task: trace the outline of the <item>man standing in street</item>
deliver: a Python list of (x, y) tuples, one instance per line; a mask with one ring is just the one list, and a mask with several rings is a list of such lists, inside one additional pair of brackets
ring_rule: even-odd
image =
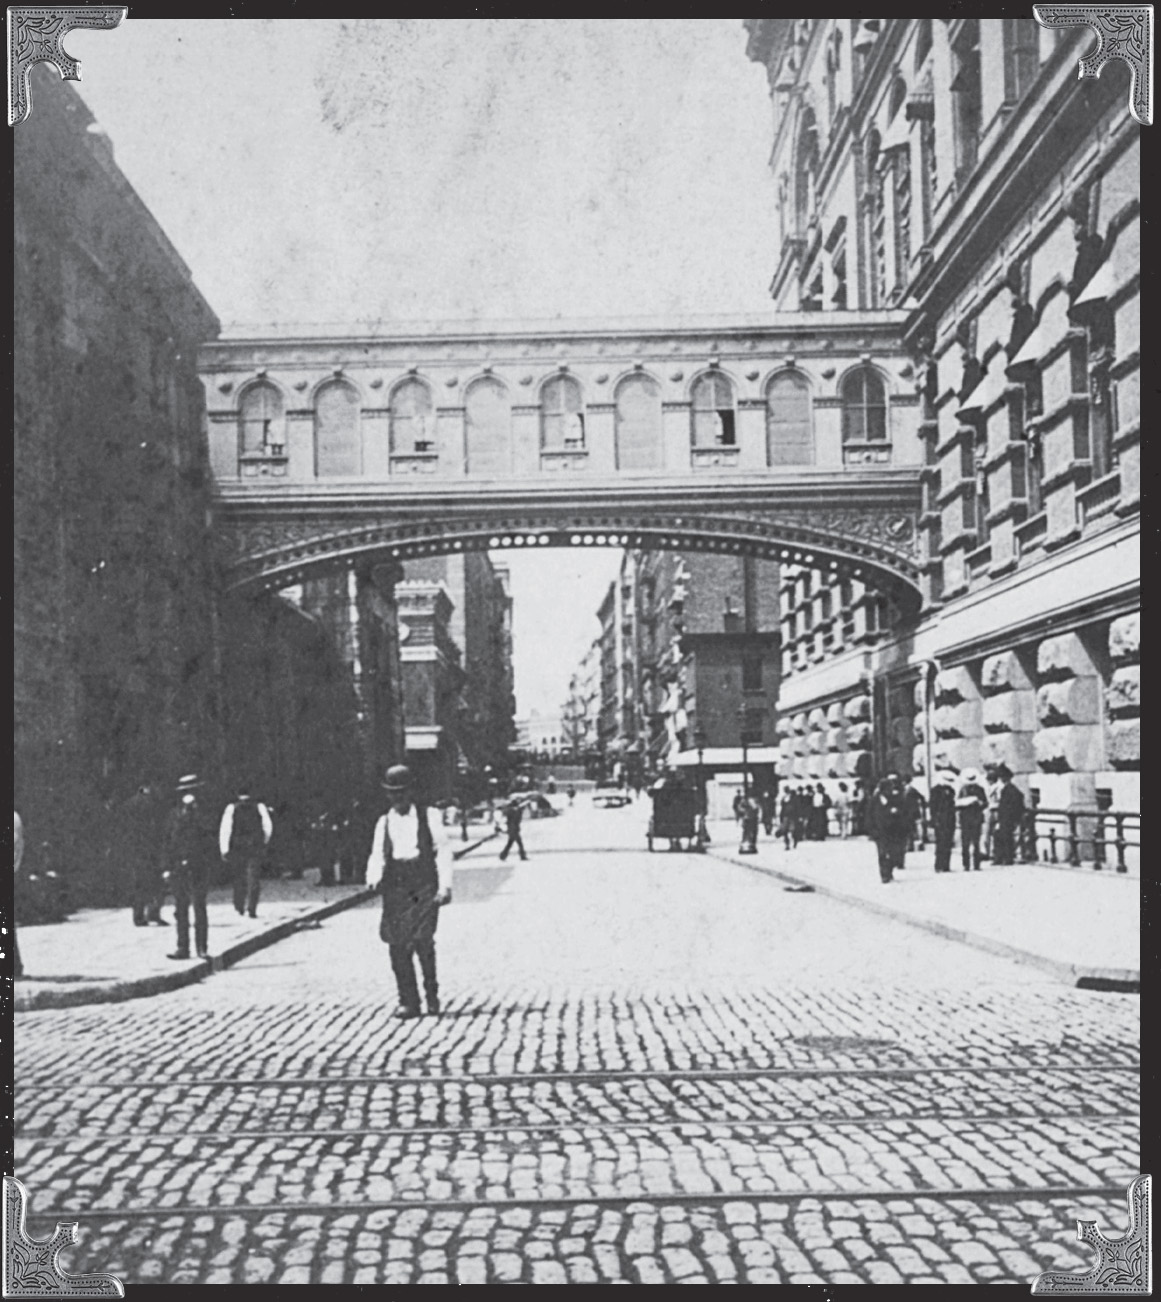
[(177, 933), (177, 950), (167, 956), (176, 960), (189, 959), (189, 911), (192, 902), (196, 951), (199, 958), (209, 958), (207, 898), (210, 871), (214, 853), (212, 830), (199, 801), (198, 793), (203, 784), (197, 774), (187, 774), (180, 778), (177, 787), (179, 803), (170, 813), (163, 842), (163, 860), (174, 896)]
[(912, 851), (924, 848), (926, 840), (925, 833), (927, 802), (919, 788), (912, 782), (904, 790), (904, 797), (910, 823), (909, 840), (908, 848)]
[(519, 798), (513, 797), (506, 806), (504, 812), (507, 840), (505, 845), (499, 856), (501, 861), (505, 861), (510, 851), (514, 846), (518, 851), (521, 860), (528, 860), (521, 834), (521, 825), (524, 812), (524, 804)]
[(894, 879), (894, 871), (903, 866), (908, 840), (910, 824), (901, 781), (897, 774), (891, 773), (883, 778), (871, 800), (868, 815), (868, 831), (877, 844), (880, 876), (882, 884), (890, 884)]
[(158, 843), (162, 833), (165, 810), (152, 783), (147, 780), (126, 800), (123, 811), (124, 844), (129, 857), (132, 876), (132, 916), (134, 925), (143, 927), (149, 924), (167, 925), (161, 915), (163, 888), (157, 854)]
[(950, 872), (950, 862), (956, 823), (956, 802), (954, 776), (950, 771), (942, 770), (936, 774), (931, 791), (929, 809), (932, 832), (934, 840), (934, 868), (937, 873)]
[(999, 786), (996, 801), (994, 833), (992, 843), (992, 863), (1000, 865), (1012, 865), (1016, 859), (1017, 838), (1025, 815), (1025, 801), (1022, 791), (1012, 782), (1012, 774), (1006, 765), (1000, 765), (997, 771)]
[(234, 802), (227, 805), (219, 825), (219, 849), (222, 860), (229, 866), (232, 875), (234, 908), (240, 916), (246, 911), (251, 918), (255, 918), (260, 889), (261, 872), (273, 831), (271, 815), (266, 805), (253, 799), (247, 787), (243, 786)]
[(412, 776), (406, 765), (397, 765), (388, 769), (384, 786), (391, 805), (376, 823), (371, 852), (367, 862), (366, 885), (381, 892), (383, 902), (379, 937), (387, 944), (400, 1002), (395, 1016), (410, 1019), (421, 1015), (414, 963), (418, 959), (429, 1014), (438, 1015), (441, 1009), (436, 972), (435, 937), (439, 908), (451, 900), (450, 866), (445, 869), (439, 864), (426, 808), (414, 800)]
[(964, 772), (963, 779), (956, 802), (959, 815), (963, 871), (980, 871), (981, 848), (980, 844), (988, 803), (987, 793), (981, 783), (977, 770), (971, 769)]

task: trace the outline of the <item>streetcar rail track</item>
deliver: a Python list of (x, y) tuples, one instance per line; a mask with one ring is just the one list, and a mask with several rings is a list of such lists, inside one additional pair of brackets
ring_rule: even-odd
[(1105, 1073), (1115, 1072), (1140, 1074), (1140, 1064), (1087, 1064), (969, 1065), (760, 1067), (726, 1068), (596, 1070), (497, 1073), (493, 1072), (433, 1074), (399, 1071), (374, 1073), (249, 1077), (179, 1077), (156, 1080), (100, 1080), (86, 1079), (64, 1082), (56, 1078), (33, 1078), (17, 1082), (16, 1091), (27, 1090), (66, 1092), (79, 1089), (144, 1090), (213, 1087), (255, 1088), (376, 1084), (528, 1084), (540, 1082), (614, 1082), (640, 1080), (749, 1080), (766, 1078), (850, 1076), (865, 1077), (890, 1077), (950, 1074)]
[(443, 1199), (407, 1198), (249, 1204), (202, 1204), (120, 1209), (102, 1208), (27, 1210), (28, 1221), (193, 1217), (345, 1214), (392, 1210), (472, 1211), (482, 1209), (508, 1210), (522, 1208), (617, 1207), (681, 1205), (717, 1205), (736, 1201), (773, 1202), (799, 1201), (807, 1199), (841, 1201), (904, 1199), (979, 1199), (1009, 1201), (1059, 1198), (1114, 1197), (1123, 1204), (1126, 1183), (1122, 1182), (1086, 1186), (1066, 1185), (999, 1187), (983, 1185), (954, 1188), (917, 1187), (905, 1190), (893, 1187), (850, 1190), (835, 1189), (674, 1191), (620, 1194), (592, 1194), (500, 1199)]
[(471, 1135), (557, 1133), (576, 1132), (677, 1131), (687, 1128), (714, 1130), (777, 1129), (798, 1126), (880, 1126), (927, 1121), (963, 1122), (967, 1123), (1016, 1121), (1043, 1122), (1084, 1120), (1120, 1121), (1141, 1119), (1139, 1110), (1091, 1111), (1017, 1113), (961, 1113), (929, 1111), (866, 1117), (802, 1116), (791, 1119), (752, 1118), (648, 1120), (499, 1123), (490, 1125), (438, 1125), (301, 1128), (233, 1128), (198, 1131), (186, 1128), (175, 1130), (127, 1130), (110, 1133), (81, 1130), (54, 1134), (17, 1130), (16, 1138), (38, 1143), (91, 1142), (137, 1138), (148, 1140), (205, 1138), (222, 1141), (235, 1138), (341, 1138), (365, 1136), (430, 1135)]

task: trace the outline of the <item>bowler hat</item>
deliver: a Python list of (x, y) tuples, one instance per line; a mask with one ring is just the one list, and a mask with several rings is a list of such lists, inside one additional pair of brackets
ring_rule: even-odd
[(413, 783), (413, 777), (409, 766), (400, 764), (392, 766), (387, 770), (383, 784), (384, 788), (389, 792), (401, 792), (409, 789)]

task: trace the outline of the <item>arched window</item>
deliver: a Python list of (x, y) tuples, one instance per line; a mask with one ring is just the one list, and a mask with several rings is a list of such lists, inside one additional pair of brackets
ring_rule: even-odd
[(706, 449), (736, 446), (736, 421), (733, 388), (728, 378), (719, 372), (711, 372), (700, 377), (694, 385), (692, 395), (692, 445), (694, 449)]
[(768, 465), (805, 465), (814, 463), (814, 449), (809, 386), (804, 376), (792, 370), (786, 370), (773, 377), (767, 390), (766, 428)]
[(841, 389), (843, 438), (844, 445), (886, 441), (888, 435), (886, 395), (883, 381), (875, 371), (868, 367), (863, 367), (851, 372), (844, 380)]
[(500, 476), (511, 472), (511, 423), (510, 402), (507, 390), (499, 380), (485, 376), (471, 385), (465, 398), (466, 418), (467, 474), (483, 476)]
[(541, 395), (541, 447), (543, 451), (582, 451), (585, 445), (584, 405), (579, 383), (571, 376), (561, 375), (551, 379), (544, 385)]
[(621, 383), (616, 393), (616, 461), (618, 469), (646, 469), (659, 468), (662, 463), (662, 412), (660, 387), (650, 376), (633, 374)]
[(418, 379), (408, 379), (399, 384), (392, 393), (390, 404), (390, 453), (394, 456), (409, 456), (435, 453), (436, 449), (432, 396), (428, 386)]
[(240, 405), (240, 451), (243, 456), (282, 456), (285, 448), (285, 417), (281, 394), (274, 385), (264, 381), (248, 387), (242, 395)]
[(316, 476), (321, 477), (343, 477), (360, 475), (362, 467), (359, 396), (353, 386), (341, 379), (326, 383), (317, 393), (315, 404), (315, 442)]

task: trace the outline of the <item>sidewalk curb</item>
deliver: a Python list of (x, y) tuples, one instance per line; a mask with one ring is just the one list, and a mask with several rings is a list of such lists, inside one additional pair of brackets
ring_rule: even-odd
[(212, 973), (222, 971), (246, 957), (287, 937), (304, 925), (319, 921), (374, 898), (376, 891), (363, 889), (283, 921), (233, 944), (212, 957), (175, 972), (122, 981), (116, 980), (99, 984), (78, 984), (72, 989), (65, 988), (38, 990), (15, 983), (13, 1012), (17, 1013), (102, 1003), (112, 1003), (169, 992), (199, 982)]
[(918, 929), (1003, 957), (1036, 967), (1071, 985), (1131, 987), (1140, 992), (1140, 969), (1093, 967), (1067, 963), (943, 923), (938, 920), (915, 915), (819, 883), (815, 880), (740, 858), (731, 853), (707, 848), (707, 853), (721, 861), (770, 876), (793, 885), (808, 886), (816, 893), (912, 926)]

